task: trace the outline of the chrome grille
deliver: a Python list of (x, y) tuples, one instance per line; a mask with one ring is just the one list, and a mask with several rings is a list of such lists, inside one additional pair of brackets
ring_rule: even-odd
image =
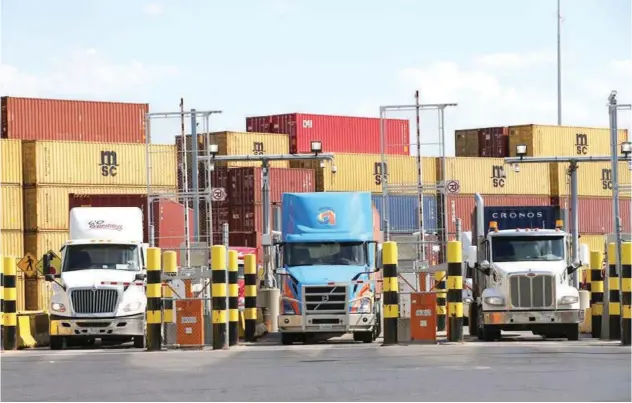
[(510, 287), (511, 303), (513, 307), (520, 308), (548, 308), (554, 305), (554, 276), (548, 275), (537, 275), (533, 276), (521, 275), (510, 276)]
[(81, 314), (92, 314), (113, 313), (115, 312), (118, 300), (118, 291), (115, 289), (77, 289), (71, 291), (71, 300), (74, 312)]
[(305, 309), (307, 314), (346, 314), (347, 290), (347, 286), (304, 286), (304, 293)]

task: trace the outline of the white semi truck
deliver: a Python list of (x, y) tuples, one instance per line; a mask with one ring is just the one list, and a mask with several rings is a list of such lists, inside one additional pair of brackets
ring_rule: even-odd
[(45, 255), (43, 268), (46, 280), (50, 282), (52, 291), (50, 302), (50, 349), (58, 350), (70, 345), (91, 344), (98, 338), (105, 344), (133, 341), (135, 347), (144, 348), (146, 296), (145, 289), (147, 243), (143, 244), (143, 212), (138, 208), (118, 207), (114, 208), (80, 207), (70, 210), (70, 239), (61, 246), (61, 262), (55, 266), (52, 261), (52, 256)]
[[(476, 194), (476, 235), (467, 250), (466, 259), (472, 279), (472, 300), (469, 304), (469, 333), (486, 342), (501, 338), (501, 331), (529, 331), (548, 338), (565, 338), (576, 341), (579, 336), (579, 325), (583, 320), (583, 312), (580, 308), (579, 291), (571, 284), (570, 277), (581, 265), (580, 261), (571, 262), (569, 255), (570, 235), (562, 229), (562, 221), (556, 221), (554, 229), (542, 229), (535, 226), (519, 228), (499, 229), (497, 221), (485, 222), (483, 198)], [(538, 222), (537, 213), (529, 213), (534, 215), (534, 222)]]

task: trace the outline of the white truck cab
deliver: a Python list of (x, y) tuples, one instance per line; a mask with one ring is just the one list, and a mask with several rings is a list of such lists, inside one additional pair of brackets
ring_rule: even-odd
[(81, 207), (72, 209), (70, 213), (70, 238), (61, 248), (61, 267), (53, 267), (50, 256), (44, 256), (44, 273), (47, 281), (51, 282), (52, 295), (50, 301), (50, 349), (62, 349), (67, 345), (93, 343), (95, 339), (101, 339), (102, 343), (120, 343), (133, 340), (135, 347), (144, 348), (146, 296), (145, 289), (147, 243), (143, 244), (143, 212), (138, 208), (109, 208)]
[(581, 262), (570, 262), (568, 243), (569, 234), (563, 231), (561, 220), (556, 223), (557, 229), (514, 229), (498, 230), (497, 223), (491, 221), (488, 232), (479, 238), (476, 246), (470, 247), (466, 260), (472, 272), (473, 284), (473, 299), (470, 304), (469, 321), (471, 335), (476, 335), (479, 339), (489, 341), (500, 338), (502, 330), (514, 331), (526, 330), (545, 337), (577, 340), (579, 336), (579, 325), (583, 320), (583, 310), (580, 310), (579, 290), (570, 284), (570, 275), (580, 267)]

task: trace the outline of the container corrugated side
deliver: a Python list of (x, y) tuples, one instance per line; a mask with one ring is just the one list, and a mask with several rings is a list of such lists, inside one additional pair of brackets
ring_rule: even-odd
[(25, 277), (24, 282), (24, 309), (27, 311), (47, 311), (50, 304), (50, 300), (51, 292), (50, 283), (46, 281), (42, 275), (37, 277)]
[[(577, 171), (578, 179), (578, 196), (604, 197), (612, 197), (612, 186), (613, 186), (611, 165), (610, 162), (589, 162), (580, 164)], [(568, 163), (551, 163), (550, 172), (551, 194), (557, 196), (565, 196), (570, 195), (570, 178), (567, 174), (568, 167)], [(623, 185), (628, 185), (632, 184), (632, 177), (630, 167), (627, 162), (618, 162), (619, 183)], [(631, 195), (629, 191), (620, 191), (620, 198), (630, 198)], [(521, 164), (521, 170), (523, 165), (541, 165), (539, 164)]]
[(14, 230), (0, 230), (0, 254), (7, 256), (11, 256), (20, 259), (24, 256), (24, 245), (23, 232)]
[[(180, 262), (181, 245), (185, 242), (186, 238), (185, 233), (185, 206), (177, 201), (161, 199), (153, 202), (152, 207), (152, 211), (153, 217), (151, 221), (155, 229), (155, 245), (163, 251), (176, 251), (178, 262)], [(189, 241), (193, 243), (194, 228), (192, 219), (189, 223), (188, 235), (189, 233)], [(189, 208), (189, 217), (193, 218), (193, 210)]]
[(23, 272), (18, 269), (16, 276), (16, 311), (19, 313), (26, 311), (25, 305), (25, 301), (24, 282), (25, 276)]
[[(376, 154), (381, 152), (380, 131), (380, 118), (291, 113), (278, 115), (250, 117), (246, 119), (247, 130), (257, 132), (279, 133), (288, 134), (290, 138), (290, 153), (304, 153), (311, 152), (311, 141), (322, 141), (323, 152), (350, 153), (371, 153)], [(384, 151), (388, 154), (408, 155), (410, 151), (410, 124), (407, 119), (383, 119), (387, 149)]]
[[(578, 197), (579, 233), (598, 234), (610, 233), (614, 232), (614, 224), (612, 212), (613, 203), (611, 197)], [(631, 209), (632, 199), (620, 199), (619, 206), (619, 213), (624, 232), (630, 232), (631, 228)], [(570, 211), (570, 197), (558, 198), (556, 203), (565, 209)]]
[[(449, 233), (454, 233), (456, 230), (455, 222), (457, 217), (461, 219), (462, 227), (462, 231), (472, 231), (472, 217), (475, 207), (474, 195), (449, 195), (447, 199), (448, 222), (449, 224), (448, 229)], [(509, 195), (483, 195), (485, 206), (552, 206), (552, 199), (548, 196)]]
[(455, 155), (458, 157), (478, 157), (479, 152), (478, 137), (479, 139), (478, 130), (474, 129), (470, 129), (466, 130), (455, 130)]
[[(64, 142), (38, 141), (23, 142), (23, 160), (24, 184), (87, 185), (132, 186), (147, 186), (147, 150), (145, 144)], [(149, 145), (149, 162), (151, 166), (150, 186), (155, 187), (177, 187), (176, 148), (172, 145)]]
[[(372, 200), (380, 216), (386, 218), (384, 212), (385, 204), (388, 203), (388, 213), (389, 228), (392, 233), (413, 233), (418, 231), (420, 227), (419, 216), (419, 200), (418, 195), (388, 195), (385, 199), (382, 194), (372, 194)], [(423, 195), (423, 215), (424, 231), (433, 232), (437, 229), (437, 200), (436, 195)], [(383, 230), (383, 219), (380, 223), (380, 229)]]
[(22, 187), (19, 185), (0, 185), (0, 229), (5, 230), (23, 230), (23, 204)]
[[(527, 156), (605, 156), (610, 155), (610, 130), (606, 128), (594, 128), (567, 126), (532, 125), (509, 126), (509, 150), (510, 156), (516, 156), (516, 145), (527, 144)], [(618, 144), (628, 141), (627, 129), (618, 129)]]
[(478, 130), (478, 147), (479, 145), (478, 154), (479, 157), (497, 158), (504, 158), (509, 156), (509, 152), (508, 127), (491, 127), (489, 128), (483, 128)]
[[(70, 194), (133, 194), (146, 195), (147, 187), (80, 187), (48, 186), (37, 186), (35, 187), (25, 187), (23, 192), (24, 212), (24, 226), (26, 231), (43, 230), (67, 230), (69, 227), (69, 204)], [(173, 193), (176, 191), (172, 188), (165, 188), (161, 189), (157, 188), (155, 192)]]
[[(465, 194), (472, 194), (476, 193), (487, 194), (516, 195), (551, 195), (551, 187), (548, 179), (550, 174), (548, 164), (520, 164), (518, 173), (501, 158), (457, 158), (451, 157), (446, 159), (446, 181), (456, 181), (458, 185), (458, 193)], [(440, 179), (441, 165), (441, 159), (437, 159), (437, 178)]]
[[(261, 168), (247, 167), (242, 168), (233, 168), (229, 169), (229, 184), (228, 195), (230, 204), (239, 205), (257, 203), (261, 203), (262, 173)], [(281, 168), (271, 168), (269, 172), (270, 202), (280, 202), (282, 193), (287, 192), (311, 192), (315, 191), (315, 179), (314, 171), (310, 169), (290, 168), (285, 169)]]
[(145, 126), (144, 119), (149, 110), (149, 104), (48, 99), (8, 97), (2, 97), (0, 102), (2, 122), (1, 138), (28, 140), (79, 141), (118, 143), (145, 143)]
[(0, 139), (0, 185), (7, 184), (23, 184), (22, 149), (22, 145), (20, 140), (14, 140)]
[[(319, 161), (297, 161), (290, 164), (295, 167), (310, 168), (315, 170), (316, 191), (366, 191), (379, 194), (382, 190), (381, 154), (352, 154), (336, 153), (333, 164), (337, 169), (336, 173), (332, 173), (332, 161), (327, 161), (322, 169)], [(416, 157), (411, 156), (389, 155), (386, 159), (386, 167), (389, 183), (393, 185), (416, 185), (418, 176)], [(429, 157), (422, 157), (422, 180), (424, 184), (436, 184), (436, 165), (435, 158)]]
[(48, 252), (50, 249), (58, 255), (62, 245), (69, 240), (69, 230), (63, 231), (28, 231), (24, 233), (24, 252), (33, 254), (38, 259), (42, 257), (44, 253)]
[(579, 243), (588, 245), (590, 251), (598, 251), (603, 253), (607, 252), (605, 248), (606, 236), (605, 234), (586, 234), (580, 233)]

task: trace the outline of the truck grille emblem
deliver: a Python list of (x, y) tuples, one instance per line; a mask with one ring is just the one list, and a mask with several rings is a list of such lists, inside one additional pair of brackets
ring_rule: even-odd
[(528, 277), (535, 277), (536, 275), (535, 273), (531, 272), (530, 272), (526, 274)]
[(322, 295), (322, 302), (327, 302), (329, 301), (329, 297), (328, 295), (324, 295), (323, 297)]

